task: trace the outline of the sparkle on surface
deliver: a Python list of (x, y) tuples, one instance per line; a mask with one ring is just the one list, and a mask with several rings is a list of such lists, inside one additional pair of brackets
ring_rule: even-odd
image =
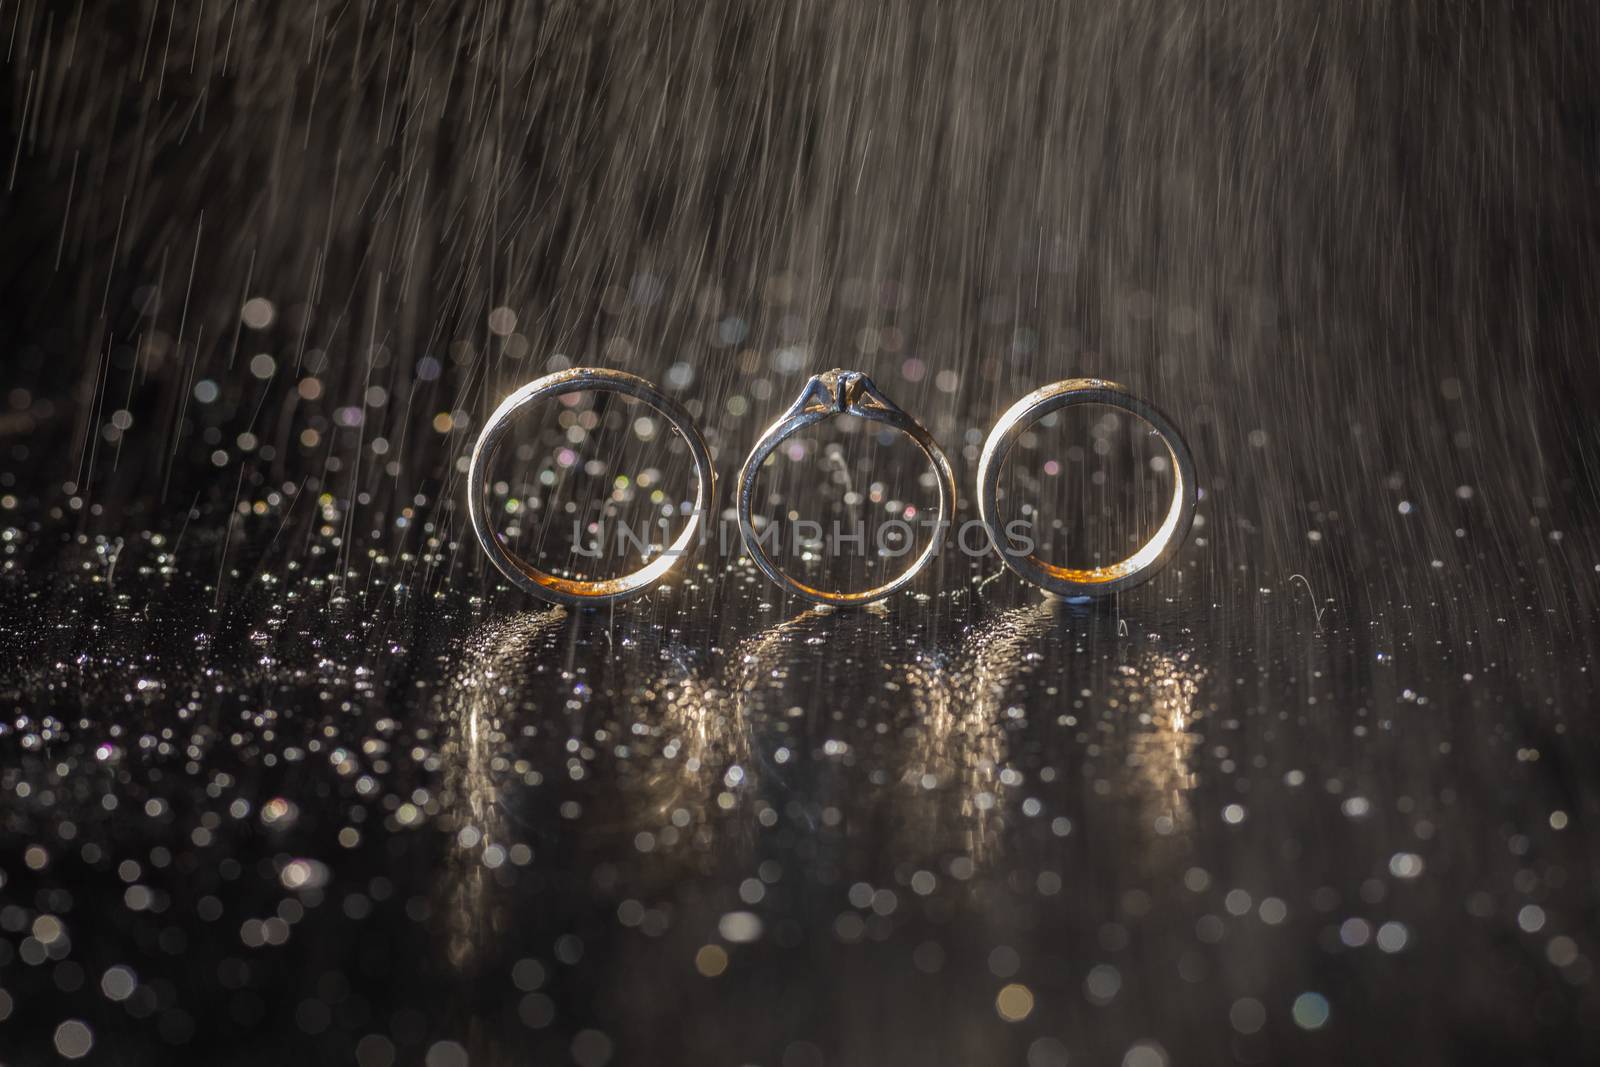
[[(1443, 2), (1279, 12), (1210, 4), (989, 5), (469, 4), (0, 4), (1, 249), (10, 313), (0, 317), (0, 1062), (509, 1065), (1114, 1064), (1600, 1062), (1594, 895), (1600, 566), (1595, 427), (1594, 74), (1600, 11), (1556, 3), (1459, 15)], [(1125, 383), (1172, 414), (1197, 456), (1200, 508), (1188, 545), (1155, 581), (1103, 603), (1044, 601), (988, 556), (947, 548), (909, 589), (866, 611), (806, 611), (715, 535), (641, 599), (598, 613), (543, 608), (497, 578), (466, 528), (464, 470), (482, 420), (517, 385), (576, 365), (621, 368), (650, 379), (694, 414), (726, 486), (756, 438), (816, 373), (856, 366), (942, 442), (966, 497), (988, 427), (1011, 400), (1047, 382), (1090, 374)], [(649, 412), (582, 393), (547, 405), (510, 437), (487, 492), (508, 543), (556, 574), (601, 577), (634, 569), (682, 528), (694, 481), (682, 442)], [(1045, 533), (1052, 559), (1093, 567), (1136, 548), (1173, 475), (1128, 418), (1035, 426), (1010, 455), (1000, 505)], [(787, 442), (763, 481), (765, 520), (914, 519), (938, 498), (922, 455), (847, 413)], [(905, 563), (867, 546), (844, 563), (806, 547), (785, 569), (862, 589)], [(624, 519), (653, 531), (621, 555), (588, 555)]]

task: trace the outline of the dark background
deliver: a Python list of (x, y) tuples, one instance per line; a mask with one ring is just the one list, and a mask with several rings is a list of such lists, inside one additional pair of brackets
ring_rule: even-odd
[[(392, 3), (2, 2), (0, 261), (0, 1063), (56, 1063), (87, 1026), (91, 1062), (126, 1063), (820, 1063), (1581, 1063), (1596, 1057), (1596, 615), (1599, 575), (1600, 11), (1587, 4)], [(953, 555), (875, 612), (804, 614), (734, 553), (703, 552), (659, 592), (606, 613), (549, 613), (498, 581), (465, 529), (461, 462), (483, 417), (512, 386), (571, 362), (632, 369), (691, 406), (729, 484), (746, 450), (813, 372), (859, 367), (946, 443), (966, 492), (985, 432), (1016, 395), (1067, 375), (1109, 376), (1155, 399), (1191, 437), (1205, 495), (1189, 547), (1161, 577), (1104, 605), (1049, 605), (989, 560)], [(918, 457), (841, 428), (846, 467), (908, 499), (918, 491)], [(681, 451), (592, 438), (599, 482), (654, 461), (670, 487), (685, 484)], [(838, 506), (821, 440), (779, 487), (801, 515)], [(1065, 526), (1141, 514), (1141, 497), (1054, 490)], [(544, 426), (518, 461), (541, 471), (560, 431)], [(1045, 497), (1029, 472), (1067, 438), (1041, 437), (1015, 477)]]

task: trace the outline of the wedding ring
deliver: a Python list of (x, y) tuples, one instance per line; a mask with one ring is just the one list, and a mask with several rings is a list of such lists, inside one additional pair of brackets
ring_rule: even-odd
[[(479, 543), (497, 569), (521, 589), (551, 603), (589, 607), (618, 602), (639, 595), (666, 575), (693, 541), (703, 518), (709, 511), (714, 490), (714, 474), (709, 449), (686, 410), (647, 381), (629, 373), (610, 369), (575, 368), (543, 377), (521, 387), (502, 402), (484, 425), (472, 454), (468, 476), (468, 500), (472, 526)], [(695, 505), (683, 530), (669, 547), (639, 570), (619, 578), (598, 580), (567, 579), (541, 570), (512, 552), (491, 524), (491, 503), (486, 492), (491, 464), (515, 414), (535, 403), (577, 392), (609, 392), (639, 400), (662, 415), (687, 444), (696, 473)]]
[[(885, 598), (911, 581), (939, 551), (944, 530), (953, 516), (956, 504), (956, 485), (951, 463), (929, 431), (919, 422), (882, 394), (868, 376), (858, 371), (836, 369), (811, 377), (797, 399), (763, 434), (746, 459), (738, 480), (737, 509), (741, 537), (752, 558), (765, 574), (783, 588), (818, 603), (837, 606), (860, 606)], [(764, 463), (787, 438), (819, 422), (845, 413), (895, 428), (910, 438), (931, 462), (938, 483), (939, 503), (938, 523), (929, 544), (904, 572), (885, 584), (860, 592), (834, 592), (807, 585), (784, 573), (766, 550), (752, 523), (755, 482)]]
[[(979, 512), (991, 542), (1007, 567), (1020, 576), (1050, 592), (1063, 596), (1103, 596), (1133, 587), (1149, 579), (1170, 561), (1187, 538), (1197, 503), (1197, 484), (1192, 456), (1180, 433), (1161, 411), (1116, 383), (1099, 379), (1069, 379), (1044, 386), (1022, 397), (1001, 416), (984, 444), (978, 470)], [(1091, 404), (1113, 407), (1132, 414), (1149, 425), (1165, 446), (1174, 472), (1173, 496), (1164, 518), (1151, 538), (1128, 558), (1108, 566), (1085, 568), (1058, 566), (1012, 547), (997, 528), (997, 493), (1001, 470), (1012, 446), (1038, 419), (1066, 407)]]

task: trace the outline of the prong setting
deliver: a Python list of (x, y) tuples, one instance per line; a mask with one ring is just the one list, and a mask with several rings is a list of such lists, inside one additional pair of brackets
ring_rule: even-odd
[(811, 376), (791, 412), (863, 415), (870, 411), (900, 410), (883, 395), (869, 376), (862, 371), (837, 368)]

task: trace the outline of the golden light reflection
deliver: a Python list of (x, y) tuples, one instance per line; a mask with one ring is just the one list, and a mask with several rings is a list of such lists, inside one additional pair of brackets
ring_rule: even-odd
[[(618, 723), (617, 796), (626, 810), (605, 825), (630, 835), (640, 851), (737, 866), (759, 838), (767, 801), (789, 792), (787, 762), (802, 781), (834, 782), (829, 772), (816, 777), (814, 746), (843, 727), (847, 741), (885, 739), (851, 753), (858, 766), (881, 767), (891, 851), (904, 856), (964, 856), (967, 869), (992, 861), (1024, 815), (1049, 814), (1061, 797), (1102, 797), (1120, 832), (1133, 820), (1140, 839), (1154, 846), (1191, 828), (1195, 702), (1202, 675), (1185, 653), (1150, 635), (1123, 636), (1103, 616), (1067, 626), (1069, 607), (1049, 600), (993, 615), (932, 650), (885, 658), (884, 620), (870, 610), (846, 615), (815, 608), (749, 637), (725, 655), (624, 640), (626, 647), (653, 648), (647, 662), (613, 661), (613, 670), (637, 675), (637, 685), (614, 677), (615, 692), (632, 694)], [(556, 609), (483, 626), (466, 641), (440, 713), (441, 794), (416, 801), (456, 834), (436, 899), (449, 961), (463, 973), (471, 973), (510, 923), (502, 866), (510, 858), (501, 789), (516, 773), (507, 763), (525, 706), (526, 674), (568, 617)], [(840, 721), (838, 702), (814, 684), (813, 673), (854, 694), (897, 689), (895, 722)], [(1026, 738), (1056, 758), (1049, 779), (1012, 751)], [(1151, 846), (1148, 861), (1159, 864), (1170, 850)], [(1074, 822), (1092, 814), (1069, 806)]]
[[(926, 852), (962, 851), (976, 864), (993, 857), (1003, 838), (1011, 793), (1026, 779), (1011, 763), (1008, 724), (1031, 731), (1094, 728), (1109, 794), (1135, 804), (1140, 831), (1162, 838), (1182, 833), (1193, 824), (1188, 797), (1195, 781), (1190, 759), (1199, 739), (1190, 729), (1201, 674), (1186, 655), (1152, 645), (1153, 638), (1117, 638), (1128, 659), (1113, 670), (1108, 691), (1093, 695), (1069, 728), (1058, 721), (1062, 709), (1073, 705), (1072, 693), (1104, 676), (1104, 661), (1083, 655), (1084, 678), (1075, 678), (1072, 663), (1044, 655), (1043, 650), (1075, 638), (1058, 630), (1065, 607), (1054, 599), (1002, 613), (971, 628), (947, 651), (919, 654), (905, 672), (919, 714), (900, 779), (908, 800), (903, 825), (908, 845)], [(1024, 706), (1018, 683), (1048, 663), (1062, 696), (1056, 704)], [(1104, 716), (1098, 724), (1079, 720), (1097, 714)], [(1078, 775), (1081, 765), (1055, 770)]]
[(659, 738), (655, 751), (663, 758), (651, 760), (643, 784), (646, 809), (639, 822), (667, 826), (677, 811), (687, 811), (697, 823), (702, 819), (707, 805), (713, 802), (720, 782), (743, 780), (749, 761), (748, 732), (741, 720), (737, 700), (714, 678), (705, 677), (698, 669), (678, 659), (669, 659), (668, 668), (653, 686), (661, 695), (657, 706), (644, 705), (641, 710), (650, 720), (644, 725)]
[(1134, 663), (1120, 665), (1113, 687), (1132, 719), (1125, 756), (1130, 788), (1138, 803), (1138, 826), (1160, 838), (1179, 836), (1192, 828), (1192, 811), (1189, 798), (1195, 782), (1192, 755), (1201, 738), (1190, 730), (1196, 714), (1194, 702), (1202, 675), (1186, 655), (1146, 647), (1139, 652)]
[(1008, 785), (1003, 768), (1008, 755), (1005, 727), (1006, 698), (1011, 685), (1028, 670), (1028, 654), (1055, 621), (1054, 603), (1047, 602), (1010, 611), (974, 626), (949, 653), (921, 653), (906, 669), (906, 679), (919, 715), (900, 781), (913, 792), (904, 825), (917, 846), (931, 851), (954, 847), (978, 861), (988, 857), (1003, 828), (1002, 814)]
[(507, 924), (494, 891), (494, 873), (508, 858), (496, 763), (506, 748), (505, 717), (513, 707), (518, 673), (526, 667), (536, 645), (565, 621), (566, 611), (559, 608), (528, 613), (480, 626), (465, 640), (441, 708), (442, 739), (439, 748), (443, 809), (454, 813), (455, 842), (439, 884), (448, 959), (461, 972), (475, 971), (479, 950), (495, 941)]
[[(828, 609), (813, 609), (771, 627), (739, 643), (710, 678), (681, 657), (669, 656), (669, 668), (650, 687), (661, 696), (656, 706), (644, 709), (651, 720), (645, 726), (659, 738), (655, 750), (663, 758), (652, 760), (640, 785), (644, 798), (640, 819), (641, 829), (672, 827), (671, 838), (685, 825), (703, 824), (712, 805), (732, 809), (740, 796), (758, 790), (762, 768), (752, 745), (751, 709), (765, 689), (781, 689), (788, 678), (788, 666), (795, 658), (789, 647), (831, 616)], [(730, 824), (745, 830), (740, 843), (727, 838), (730, 828), (724, 825), (720, 851), (751, 841), (755, 829), (749, 819)]]

